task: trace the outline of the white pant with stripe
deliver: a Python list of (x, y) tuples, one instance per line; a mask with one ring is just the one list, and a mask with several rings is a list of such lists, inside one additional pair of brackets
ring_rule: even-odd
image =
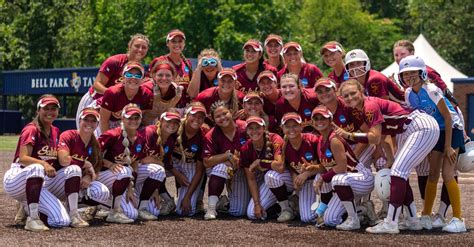
[[(5, 193), (9, 195), (26, 206), (26, 181), (30, 178), (45, 178), (45, 174), (43, 166), (39, 164), (32, 164), (24, 168), (21, 168), (21, 164), (17, 163), (12, 163), (10, 169), (5, 173), (4, 180), (4, 187)], [(54, 196), (53, 194), (43, 187), (40, 192), (39, 207), (39, 212), (46, 215), (48, 218), (48, 225), (52, 227), (64, 227), (70, 225), (70, 220), (68, 212), (59, 199)]]
[[(179, 159), (173, 158), (173, 164), (174, 168), (183, 174), (190, 183), (195, 175), (196, 173), (196, 163), (187, 163)], [(185, 186), (180, 186), (178, 189), (178, 198), (176, 212), (179, 215), (183, 215), (183, 210), (182, 212), (181, 204), (185, 196), (188, 191), (189, 187)], [(188, 216), (193, 216), (196, 212), (196, 206), (198, 198), (200, 191), (200, 187), (202, 180), (201, 181), (196, 189), (193, 193), (191, 197), (191, 210)]]
[(406, 180), (409, 176), (412, 169), (421, 164), (424, 159), (425, 159), (437, 143), (440, 133), (439, 126), (435, 119), (427, 114), (416, 110), (410, 114), (411, 122), (403, 133), (396, 135), (397, 143), (398, 147), (395, 155), (395, 159), (391, 169), (391, 176), (395, 176), (400, 177)]
[[(357, 172), (349, 172), (336, 174), (331, 181), (332, 190), (336, 186), (350, 186), (353, 192), (354, 196), (354, 201), (369, 194), (373, 190), (374, 186), (374, 177), (372, 174), (371, 170), (361, 163), (356, 166)], [(342, 223), (342, 215), (347, 211), (336, 193), (334, 193), (329, 203), (324, 215), (324, 221), (325, 225), (331, 226), (335, 226)]]
[[(245, 175), (243, 169), (239, 167), (234, 173), (230, 190), (228, 195), (230, 204), (229, 214), (233, 216), (241, 216), (246, 215), (249, 202), (251, 197)], [(206, 172), (208, 176), (214, 175), (225, 179), (229, 179), (229, 176), (227, 172), (228, 167), (225, 163), (221, 163), (209, 168), (208, 168)]]

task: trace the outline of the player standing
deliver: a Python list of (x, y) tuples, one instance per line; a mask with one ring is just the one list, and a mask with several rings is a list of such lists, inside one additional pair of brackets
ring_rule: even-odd
[(346, 70), (344, 62), (345, 51), (340, 43), (336, 41), (330, 41), (325, 44), (320, 50), (320, 54), (322, 57), (325, 64), (333, 69), (328, 75), (328, 78), (332, 79), (336, 83), (337, 89), (345, 81), (349, 79), (349, 75)]
[(281, 70), (284, 66), (285, 65), (281, 51), (282, 51), (283, 45), (282, 37), (278, 35), (274, 34), (269, 34), (265, 40), (264, 45), (267, 58), (264, 62), (269, 65), (274, 66), (277, 70), (277, 71)]

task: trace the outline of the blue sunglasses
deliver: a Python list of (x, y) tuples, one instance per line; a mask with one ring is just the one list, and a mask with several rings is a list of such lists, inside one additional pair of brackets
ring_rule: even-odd
[(217, 66), (217, 60), (214, 58), (208, 58), (210, 59), (204, 58), (202, 61), (202, 67), (206, 67), (210, 66), (215, 67)]
[(130, 78), (141, 79), (143, 78), (143, 75), (140, 73), (136, 73), (136, 74), (129, 72), (125, 72), (124, 75), (125, 78), (130, 79)]

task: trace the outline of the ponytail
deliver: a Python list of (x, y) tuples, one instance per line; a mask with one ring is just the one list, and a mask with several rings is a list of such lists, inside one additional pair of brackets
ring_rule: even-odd
[(163, 161), (164, 155), (164, 151), (162, 143), (161, 132), (161, 121), (157, 121), (156, 125), (157, 127), (156, 133), (157, 135), (157, 139), (156, 144), (158, 148), (159, 146), (159, 158), (158, 156), (159, 161)]
[(91, 159), (90, 161), (94, 168), (94, 172), (95, 171), (97, 175), (100, 171), (102, 167), (102, 157), (100, 148), (99, 143), (96, 138), (94, 134), (92, 134), (91, 139), (92, 152)]
[(129, 145), (130, 147), (130, 142), (128, 138), (128, 134), (125, 129), (123, 122), (121, 122), (121, 127), (123, 139), (122, 144), (124, 147), (124, 152), (125, 156), (124, 160), (125, 164), (131, 165), (132, 161), (131, 162), (130, 152)]
[(268, 130), (265, 130), (264, 137), (265, 138), (264, 141), (265, 155), (265, 159), (269, 159), (273, 156), (272, 151), (274, 149), (273, 144), (270, 139), (269, 132)]
[(284, 135), (284, 143), (282, 147), (282, 158), (283, 162), (287, 162), (285, 160), (285, 153), (289, 140), (287, 136), (288, 135)]
[(186, 114), (184, 119), (181, 120), (180, 123), (177, 133), (178, 135), (177, 139), (177, 143), (179, 146), (181, 153), (181, 159), (184, 163), (185, 161), (185, 154), (183, 144), (183, 133), (185, 132), (185, 128), (186, 122), (188, 118), (188, 114)]

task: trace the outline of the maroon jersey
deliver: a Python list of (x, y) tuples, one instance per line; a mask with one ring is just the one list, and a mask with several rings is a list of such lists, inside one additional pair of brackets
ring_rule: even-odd
[[(194, 136), (189, 139), (183, 132), (182, 139), (182, 145), (184, 150), (185, 160), (186, 163), (194, 163), (198, 161), (202, 161), (202, 148), (204, 145), (204, 138), (209, 129), (202, 127)], [(174, 157), (180, 160), (182, 159), (182, 155), (183, 153), (179, 145), (176, 143), (175, 147), (173, 151), (173, 157)]]
[(427, 71), (428, 79), (437, 86), (444, 92), (446, 90), (447, 86), (443, 80), (438, 72), (432, 68), (428, 66), (426, 66)]
[(208, 158), (215, 155), (226, 153), (228, 149), (232, 154), (235, 151), (240, 151), (241, 147), (245, 144), (247, 140), (246, 131), (246, 121), (236, 120), (236, 132), (232, 141), (227, 138), (219, 127), (214, 127), (205, 135), (204, 139), (203, 158)]
[[(176, 88), (171, 84), (169, 88), (166, 93), (161, 95), (161, 100), (164, 101), (168, 101), (172, 99), (176, 96)], [(153, 95), (154, 89), (154, 82), (151, 80), (148, 81), (142, 84), (142, 88), (143, 87), (149, 90)]]
[(266, 58), (264, 61), (264, 65), (268, 66), (272, 66), (278, 71), (279, 71), (284, 67), (284, 63), (281, 61), (279, 65), (276, 67), (270, 64)]
[(54, 165), (54, 163), (57, 159), (57, 150), (59, 134), (59, 130), (56, 126), (51, 126), (51, 131), (49, 139), (45, 139), (40, 130), (34, 123), (29, 123), (22, 129), (17, 146), (13, 162), (19, 162), (19, 157), (20, 147), (30, 144), (33, 148), (32, 152), (30, 156), (37, 159), (45, 161), (51, 165)]
[[(206, 108), (207, 112), (210, 112), (211, 105), (215, 102), (219, 100), (220, 100), (218, 92), (218, 87), (216, 86), (217, 87), (212, 87), (200, 92), (194, 100), (194, 101), (198, 101), (202, 103)], [(242, 103), (245, 96), (245, 94), (244, 93), (240, 91), (236, 91), (238, 99), (239, 108), (241, 108)]]
[(130, 101), (127, 97), (125, 93), (124, 84), (120, 84), (111, 87), (106, 90), (103, 97), (101, 101), (101, 107), (112, 112), (110, 119), (112, 121), (116, 121), (120, 119), (122, 111), (125, 106), (130, 103), (138, 104), (141, 110), (147, 110), (152, 109), (153, 99), (153, 93), (145, 87), (140, 86), (138, 92)]
[(209, 80), (208, 78), (202, 70), (201, 75), (199, 92), (201, 92), (209, 88), (213, 87), (218, 86), (218, 82), (217, 73), (216, 75), (213, 79)]
[(403, 133), (404, 129), (403, 128), (406, 123), (408, 124), (411, 120), (408, 117), (412, 110), (403, 107), (397, 103), (392, 101), (379, 98), (375, 97), (366, 97), (364, 101), (363, 112), (353, 109), (353, 117), (363, 121), (370, 128), (379, 124), (383, 125), (382, 126), (382, 135), (393, 135)]
[[(240, 164), (241, 167), (249, 167), (257, 159), (268, 161), (273, 161), (277, 155), (281, 155), (281, 149), (284, 143), (283, 139), (277, 134), (273, 133), (269, 133), (269, 140), (266, 140), (272, 143), (272, 149), (269, 156), (267, 156), (266, 144), (259, 152), (254, 149), (253, 143), (250, 139), (243, 145), (241, 149)], [(262, 168), (267, 169), (271, 169), (271, 162), (267, 162), (263, 164), (261, 163)]]
[[(112, 129), (108, 130), (100, 136), (98, 140), (101, 147), (101, 150), (105, 159), (111, 162), (124, 165), (130, 165), (125, 163), (125, 156), (124, 152), (125, 148), (122, 143), (124, 138), (122, 135), (122, 129), (119, 127)], [(137, 131), (136, 139), (132, 144), (130, 141), (129, 151), (130, 149), (130, 158), (132, 162), (139, 160), (145, 157), (145, 153), (142, 151), (145, 147), (145, 137), (142, 131)]]
[(285, 163), (287, 167), (298, 174), (302, 173), (302, 167), (303, 163), (301, 159), (303, 157), (307, 161), (315, 161), (319, 162), (318, 155), (318, 145), (320, 137), (309, 133), (302, 133), (302, 142), (299, 149), (295, 150), (292, 146), (288, 140), (284, 154), (285, 156)]
[(319, 103), (316, 95), (313, 90), (309, 89), (304, 89), (304, 87), (301, 91), (301, 101), (298, 109), (294, 109), (290, 104), (284, 97), (280, 97), (275, 106), (275, 116), (277, 120), (280, 124), (282, 118), (285, 113), (290, 112), (294, 112), (298, 113), (301, 117), (303, 121), (303, 127), (309, 126), (311, 123), (311, 115), (312, 111)]
[(175, 145), (175, 141), (177, 137), (175, 134), (169, 136), (164, 145), (163, 150), (164, 154), (161, 153), (161, 149), (157, 142), (158, 138), (157, 129), (157, 125), (148, 125), (144, 130), (145, 140), (145, 156), (149, 156), (154, 157), (159, 159), (160, 156), (162, 156), (162, 160), (166, 170), (168, 170), (173, 168), (171, 155)]
[[(159, 61), (165, 60), (175, 67), (177, 74), (174, 80), (177, 84), (183, 86), (184, 88), (184, 92), (187, 92), (187, 89), (192, 76), (192, 65), (189, 59), (184, 60), (182, 57), (179, 64), (175, 64), (172, 60), (168, 55), (164, 55), (153, 59), (151, 63), (150, 62), (149, 70)], [(177, 107), (180, 108), (184, 108), (191, 100), (188, 94), (187, 93), (183, 93), (180, 101), (178, 102)]]
[(273, 75), (277, 75), (277, 71), (276, 68), (268, 64), (264, 63), (263, 69), (259, 68), (257, 72), (253, 78), (248, 78), (246, 72), (246, 62), (233, 66), (232, 69), (234, 69), (237, 75), (237, 78), (238, 82), (236, 86), (237, 89), (244, 92), (253, 91), (258, 91), (258, 88), (257, 79), (260, 73), (265, 70), (269, 70), (275, 74)]
[[(323, 77), (323, 75), (320, 70), (316, 65), (308, 63), (303, 63), (299, 73), (298, 75), (299, 79), (304, 87), (307, 88), (313, 88), (316, 82), (319, 78)], [(287, 68), (287, 66), (286, 66), (282, 68), (284, 69), (279, 70), (278, 73), (278, 78), (281, 78), (282, 75), (289, 72)]]
[(365, 92), (366, 96), (370, 96), (382, 98), (388, 96), (390, 100), (398, 102), (404, 102), (404, 94), (398, 86), (392, 81), (386, 77), (386, 76), (379, 72), (374, 70), (370, 70), (366, 75), (366, 80), (364, 84)]
[[(78, 130), (67, 130), (60, 135), (59, 140), (58, 151), (63, 150), (68, 151), (72, 159), (71, 161), (71, 165), (77, 165), (82, 168), (84, 164), (84, 161), (89, 160), (92, 155), (93, 149), (92, 144), (92, 140), (86, 145), (80, 137)], [(55, 165), (56, 171), (62, 168), (58, 161)]]
[[(105, 85), (103, 85), (107, 88), (108, 88), (116, 84), (117, 80), (121, 78), (122, 76), (122, 72), (124, 67), (128, 62), (128, 58), (127, 54), (118, 54), (110, 57), (105, 60), (102, 64), (99, 69), (99, 72), (102, 72), (108, 79)], [(102, 94), (95, 93), (93, 86), (92, 85), (89, 89), (89, 93), (94, 96), (92, 97), (95, 99), (102, 97)]]
[[(276, 102), (274, 103), (270, 102), (266, 97), (262, 97), (264, 101), (263, 108), (264, 112), (268, 115), (271, 116), (275, 116), (276, 114), (275, 112)], [(282, 96), (280, 90), (278, 90), (279, 98), (283, 97)]]
[(328, 74), (328, 78), (332, 79), (336, 84), (336, 87), (339, 88), (341, 84), (345, 81), (349, 79), (349, 77), (348, 73), (344, 70), (340, 75), (336, 75), (336, 74), (335, 70), (333, 70)]
[(349, 132), (354, 132), (360, 129), (361, 124), (362, 126), (362, 121), (358, 118), (354, 118), (353, 114), (352, 113), (353, 109), (347, 106), (340, 96), (337, 99), (337, 107), (336, 112), (333, 113), (333, 120), (336, 125), (345, 130)]

